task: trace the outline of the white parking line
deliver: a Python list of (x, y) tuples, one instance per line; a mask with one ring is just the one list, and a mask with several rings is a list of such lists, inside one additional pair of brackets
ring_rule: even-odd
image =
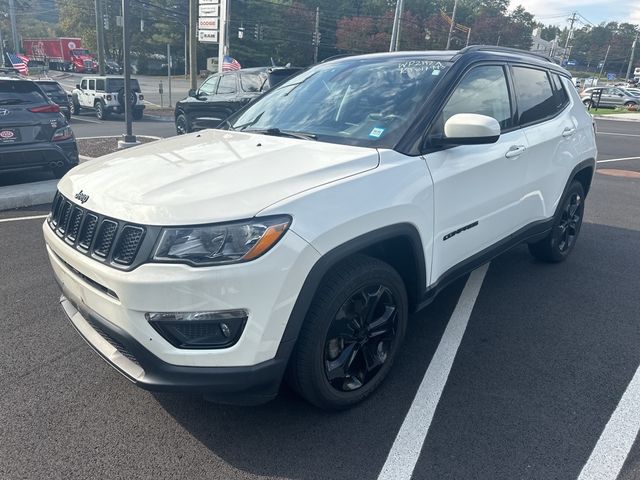
[(639, 366), (600, 437), (586, 464), (579, 475), (578, 480), (615, 480), (618, 476), (640, 430), (640, 368)]
[(9, 222), (19, 221), (35, 219), (43, 219), (47, 217), (49, 215), (36, 215), (38, 216), (20, 217), (10, 218), (0, 219), (0, 223)]
[(612, 132), (602, 132), (598, 131), (597, 134), (598, 135), (610, 135), (623, 136), (636, 137), (640, 137), (640, 135), (638, 134), (631, 134)]
[(409, 480), (413, 472), (449, 374), (451, 369), (489, 265), (487, 264), (472, 272), (464, 288), (435, 353), (419, 387), (411, 406), (404, 420), (380, 474), (377, 480)]
[(610, 159), (603, 160), (599, 160), (595, 163), (601, 164), (599, 163), (607, 163), (623, 161), (635, 160), (640, 159), (640, 157), (626, 157), (622, 158)]

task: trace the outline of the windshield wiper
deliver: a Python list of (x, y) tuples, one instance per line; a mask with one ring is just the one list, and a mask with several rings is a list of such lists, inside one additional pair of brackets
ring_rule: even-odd
[(278, 128), (269, 128), (267, 129), (256, 129), (244, 130), (248, 133), (254, 133), (268, 135), (284, 137), (301, 139), (306, 140), (316, 140), (318, 139), (317, 135), (309, 133), (304, 132), (300, 132), (281, 130)]

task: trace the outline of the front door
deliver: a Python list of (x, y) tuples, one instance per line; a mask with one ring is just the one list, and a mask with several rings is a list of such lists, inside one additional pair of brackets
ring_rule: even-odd
[(467, 72), (450, 97), (431, 130), (429, 135), (436, 137), (443, 134), (445, 121), (456, 113), (472, 113), (485, 115), (495, 118), (500, 124), (502, 133), (497, 143), (486, 145), (464, 145), (442, 148), (424, 156), (434, 184), (434, 243), (431, 282), (436, 282), (449, 270), (466, 259), (493, 245), (518, 229), (522, 221), (523, 181), (527, 166), (521, 160), (528, 147), (524, 133), (514, 125), (514, 113), (506, 73), (506, 67), (502, 65), (480, 65)]

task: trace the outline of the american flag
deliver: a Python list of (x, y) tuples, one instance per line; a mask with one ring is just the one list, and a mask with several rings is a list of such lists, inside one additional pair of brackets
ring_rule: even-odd
[(223, 61), (222, 70), (223, 72), (239, 70), (241, 67), (240, 63), (235, 59), (229, 56), (224, 56)]
[(29, 60), (28, 57), (18, 54), (11, 53), (7, 53), (7, 57), (8, 57), (13, 67), (17, 69), (20, 74), (24, 75), (28, 75), (28, 71), (27, 64)]

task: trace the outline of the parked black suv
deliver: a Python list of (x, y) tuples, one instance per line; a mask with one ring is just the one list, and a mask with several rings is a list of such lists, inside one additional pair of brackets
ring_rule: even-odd
[(35, 80), (35, 81), (49, 98), (60, 107), (60, 110), (69, 121), (71, 115), (69, 98), (67, 93), (58, 82), (51, 80)]
[(0, 77), (0, 171), (12, 171), (42, 168), (50, 168), (57, 177), (62, 177), (69, 169), (78, 164), (78, 151), (74, 135), (58, 105), (49, 99), (38, 85), (30, 80), (6, 77)]
[(198, 90), (191, 90), (188, 97), (177, 102), (175, 110), (175, 121), (177, 134), (182, 134), (206, 128), (214, 128), (232, 114), (266, 91), (280, 83), (292, 75), (300, 72), (303, 68), (291, 67), (257, 67), (211, 75), (205, 80)]

